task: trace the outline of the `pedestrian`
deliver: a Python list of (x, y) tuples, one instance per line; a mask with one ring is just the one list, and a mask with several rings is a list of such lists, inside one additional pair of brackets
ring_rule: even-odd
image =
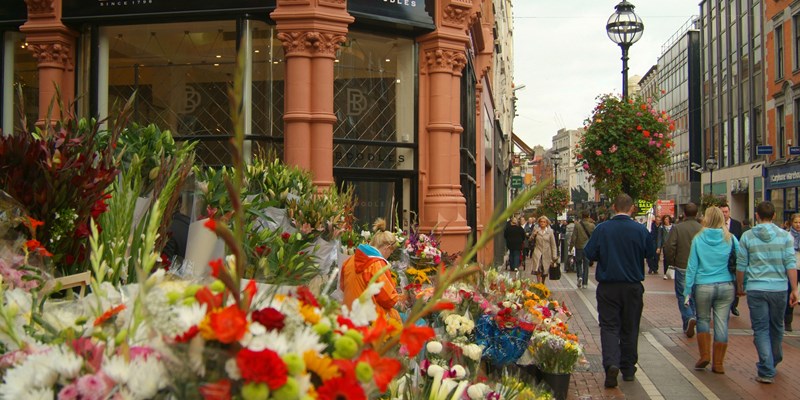
[(385, 270), (379, 277), (373, 277), (388, 265), (387, 258), (393, 253), (397, 246), (396, 236), (390, 231), (386, 230), (386, 223), (384, 219), (378, 217), (373, 226), (373, 233), (369, 244), (362, 244), (357, 247), (354, 255), (347, 259), (343, 265), (340, 284), (344, 295), (344, 304), (350, 307), (355, 300), (361, 296), (373, 280), (377, 283), (383, 283), (378, 294), (373, 296), (378, 315), (386, 315), (387, 319), (400, 323), (401, 319), (398, 311), (392, 307), (399, 301), (399, 295), (396, 290), (395, 283), (390, 270)]
[(552, 264), (558, 262), (555, 237), (548, 218), (545, 215), (538, 218), (539, 227), (535, 229), (532, 235), (534, 246), (532, 262), (532, 273), (537, 276), (537, 281), (544, 283), (548, 275), (548, 267)]
[[(672, 228), (672, 217), (669, 215), (665, 215), (661, 217), (661, 223), (656, 240), (656, 259), (658, 263), (662, 257), (663, 253), (663, 246), (666, 241), (669, 234)], [(668, 271), (669, 265), (665, 260), (663, 263), (663, 268), (664, 274), (663, 279), (665, 280), (669, 279)]]
[(674, 287), (678, 306), (682, 321), (683, 330), (686, 336), (690, 338), (694, 336), (696, 323), (696, 300), (685, 297), (685, 287), (687, 267), (693, 240), (704, 227), (697, 220), (698, 206), (690, 202), (684, 206), (685, 219), (673, 227), (663, 247), (664, 257), (664, 264), (673, 266), (674, 274)]
[[(725, 218), (726, 225), (730, 233), (734, 235), (738, 239), (736, 240), (741, 240), (742, 234), (743, 234), (742, 225), (740, 222), (730, 217), (730, 206), (726, 203), (722, 203), (719, 207), (723, 214)], [(739, 298), (735, 297), (731, 308), (731, 312), (733, 315), (738, 317), (740, 314), (738, 308)]]
[(612, 207), (616, 214), (608, 221), (597, 225), (584, 249), (587, 258), (592, 261), (597, 261), (596, 276), (598, 283), (596, 294), (598, 316), (601, 332), (602, 361), (605, 372), (605, 387), (612, 388), (618, 385), (617, 378), (621, 370), (624, 381), (633, 381), (637, 370), (635, 366), (638, 361), (638, 337), (643, 305), (644, 260), (655, 254), (655, 245), (646, 228), (632, 219), (630, 213), (633, 206), (633, 199), (626, 194), (620, 194), (615, 200)]
[(756, 208), (756, 219), (758, 224), (747, 232), (742, 237), (737, 255), (737, 296), (746, 295), (758, 358), (756, 382), (765, 383), (772, 383), (776, 373), (776, 366), (782, 361), (783, 319), (787, 302), (787, 287), (790, 287), (788, 304), (795, 305), (798, 301), (796, 260), (792, 235), (772, 223), (776, 209), (770, 201), (763, 201)]
[[(536, 226), (535, 222), (535, 218), (531, 216), (527, 220), (523, 228), (526, 234), (526, 238), (524, 242), (523, 255), (523, 260), (526, 260), (531, 257), (532, 251), (532, 244), (529, 239), (532, 233)], [(525, 266), (523, 262), (522, 269), (524, 270)]]
[(575, 248), (575, 259), (577, 275), (577, 286), (580, 288), (588, 286), (588, 273), (590, 264), (589, 260), (585, 257), (584, 247), (589, 240), (592, 234), (595, 229), (595, 225), (591, 219), (588, 210), (581, 211), (581, 219), (576, 225), (570, 243), (570, 249)]
[(751, 229), (751, 223), (750, 219), (745, 219), (741, 221), (742, 225), (742, 234), (750, 229)]
[[(648, 274), (658, 274), (659, 266), (659, 251), (657, 246), (657, 251), (655, 256), (648, 259), (647, 262), (648, 270)], [(655, 216), (649, 228), (650, 234), (654, 242), (657, 242), (658, 236), (660, 231), (661, 223), (661, 218)]]
[(568, 218), (564, 236), (565, 236), (563, 243), (562, 250), (562, 262), (565, 266), (565, 271), (569, 272), (573, 272), (575, 267), (574, 262), (571, 262), (571, 257), (572, 252), (570, 248), (570, 244), (574, 233), (575, 225), (573, 217), (568, 217)]
[(519, 225), (519, 220), (516, 218), (512, 218), (510, 224), (504, 232), (504, 236), (509, 253), (509, 264), (511, 271), (515, 271), (519, 268), (522, 254), (522, 250), (525, 238), (525, 232), (522, 226)]
[[(794, 254), (796, 259), (800, 261), (800, 214), (796, 213), (791, 216), (791, 224), (789, 232), (792, 237), (793, 241)], [(792, 332), (793, 315), (794, 307), (787, 299), (787, 306), (784, 317), (784, 329), (788, 332)], [(800, 279), (800, 274), (797, 278)]]
[[(686, 282), (684, 293), (686, 306), (693, 299), (696, 306), (697, 320), (697, 342), (700, 356), (695, 365), (695, 369), (703, 369), (712, 361), (712, 338), (710, 333), (710, 323), (713, 312), (714, 323), (712, 372), (724, 374), (723, 364), (728, 342), (728, 330), (729, 310), (735, 296), (734, 279), (729, 267), (730, 254), (735, 254), (738, 249), (738, 241), (726, 228), (722, 212), (716, 207), (708, 207), (705, 212), (702, 229), (692, 241), (686, 272)], [(672, 234), (678, 233), (676, 228)]]

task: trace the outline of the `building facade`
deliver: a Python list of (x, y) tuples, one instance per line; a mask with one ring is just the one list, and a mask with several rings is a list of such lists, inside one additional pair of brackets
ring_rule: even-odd
[(689, 202), (700, 204), (701, 197), (700, 172), (704, 163), (702, 149), (701, 86), (701, 58), (700, 31), (695, 28), (699, 25), (698, 18), (694, 17), (685, 24), (664, 44), (657, 66), (657, 93), (650, 98), (658, 99), (658, 109), (665, 111), (674, 120), (675, 130), (671, 133), (674, 144), (670, 162), (665, 171), (665, 188), (659, 198), (663, 200), (672, 200), (679, 208)]
[(553, 166), (550, 160), (551, 168), (555, 168), (558, 185), (566, 189), (569, 194), (570, 209), (574, 210), (573, 211), (591, 207), (595, 201), (595, 191), (591, 183), (589, 174), (582, 168), (577, 166), (577, 146), (584, 132), (584, 128), (572, 129), (565, 129), (563, 128), (558, 130), (557, 134), (552, 138), (552, 147), (548, 152), (551, 158), (554, 154), (560, 160), (557, 166)]
[[(29, 119), (43, 125), (57, 86), (64, 104), (72, 104), (77, 115), (106, 117), (135, 92), (133, 121), (152, 123), (172, 131), (177, 140), (199, 140), (198, 159), (207, 166), (230, 163), (229, 137), (231, 130), (226, 90), (236, 68), (237, 53), (243, 52), (246, 156), (269, 150), (287, 163), (309, 170), (319, 188), (352, 183), (359, 201), (356, 213), (362, 223), (380, 216), (391, 218), (396, 208), (405, 224), (416, 214), (422, 230), (437, 229), (446, 251), (462, 251), (469, 233), (480, 233), (494, 207), (497, 139), (499, 104), (507, 111), (510, 95), (501, 91), (502, 99), (493, 99), (495, 32), (494, 6), (491, 0), (409, 0), (389, 1), (355, 0), (169, 0), (61, 0), (39, 1), (6, 0), (0, 8), (0, 28), (4, 42), (1, 74), (4, 88), (21, 85)], [(4, 133), (13, 130), (17, 120), (13, 115), (17, 99), (5, 89), (1, 104)], [(490, 249), (482, 261), (491, 262)]]
[(791, 215), (798, 212), (798, 190), (800, 183), (800, 161), (796, 155), (800, 155), (800, 99), (800, 3), (784, 0), (765, 2), (764, 18), (765, 18), (764, 30), (766, 38), (765, 49), (765, 82), (767, 143), (773, 146), (773, 154), (766, 158), (765, 185), (766, 195), (776, 207), (776, 221), (790, 220)]
[(755, 204), (764, 197), (761, 160), (756, 153), (757, 146), (766, 144), (764, 109), (764, 72), (763, 68), (764, 38), (762, 32), (763, 0), (713, 1), (700, 2), (700, 32), (702, 47), (702, 92), (703, 160), (714, 158), (719, 166), (713, 171), (704, 170), (702, 177), (703, 194), (712, 194), (726, 200), (730, 205), (732, 217), (737, 219), (752, 218)]
[(660, 91), (658, 87), (658, 65), (656, 64), (651, 67), (639, 81), (638, 84), (640, 90), (639, 94), (646, 99), (655, 99), (660, 97)]

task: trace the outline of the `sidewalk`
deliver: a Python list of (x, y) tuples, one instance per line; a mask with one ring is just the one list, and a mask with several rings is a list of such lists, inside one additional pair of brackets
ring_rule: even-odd
[(746, 298), (742, 298), (739, 305), (740, 317), (731, 316), (729, 324), (729, 344), (725, 361), (726, 375), (713, 374), (709, 367), (704, 371), (695, 371), (693, 367), (698, 355), (696, 338), (688, 339), (682, 332), (682, 325), (674, 293), (674, 280), (663, 280), (663, 275), (647, 275), (645, 282), (644, 308), (639, 341), (639, 369), (634, 382), (625, 382), (620, 378), (618, 388), (608, 389), (603, 388), (604, 375), (600, 346), (600, 335), (596, 309), (594, 271), (592, 267), (590, 274), (592, 282), (588, 288), (577, 289), (575, 273), (563, 273), (560, 281), (546, 281), (554, 298), (566, 304), (574, 314), (569, 322), (570, 330), (578, 335), (585, 347), (588, 364), (586, 371), (576, 371), (572, 376), (569, 399), (587, 400), (592, 399), (706, 399), (799, 398), (800, 382), (794, 375), (800, 368), (800, 334), (787, 332), (783, 342), (784, 360), (778, 367), (778, 374), (773, 384), (762, 384), (755, 381), (757, 355), (754, 347)]

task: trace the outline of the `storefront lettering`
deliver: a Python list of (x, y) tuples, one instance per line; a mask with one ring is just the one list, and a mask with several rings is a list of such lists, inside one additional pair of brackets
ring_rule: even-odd
[(98, 0), (100, 7), (118, 6), (139, 5), (146, 5), (153, 4), (153, 0)]
[[(376, 161), (381, 162), (389, 160), (392, 156), (391, 154), (387, 154), (380, 151), (376, 153), (370, 153), (349, 151), (343, 155), (341, 151), (337, 151), (334, 153), (335, 159), (341, 160), (344, 159), (349, 162), (356, 161)], [(404, 163), (406, 160), (406, 156), (402, 154), (397, 155), (397, 163)]]
[(800, 171), (793, 171), (793, 172), (771, 175), (770, 178), (770, 182), (774, 183), (792, 180), (796, 180), (800, 179)]
[(347, 88), (347, 114), (351, 116), (357, 116), (362, 114), (367, 107), (367, 99), (361, 90), (352, 88)]
[(384, 3), (396, 4), (399, 6), (405, 6), (416, 7), (416, 4), (417, 5), (415, 0), (383, 0)]

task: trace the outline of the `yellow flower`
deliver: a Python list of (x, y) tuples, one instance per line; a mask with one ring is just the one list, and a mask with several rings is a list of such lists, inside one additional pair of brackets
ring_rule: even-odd
[(213, 340), (217, 338), (213, 329), (210, 325), (210, 316), (206, 315), (203, 319), (198, 325), (198, 330), (202, 337), (206, 340)]
[(312, 325), (318, 323), (321, 317), (317, 308), (306, 304), (303, 304), (300, 308), (299, 312), (304, 318), (306, 322)]
[(315, 351), (306, 351), (303, 356), (307, 371), (314, 374), (320, 378), (320, 380), (325, 381), (337, 377), (339, 373), (338, 367), (334, 364), (332, 358), (325, 356), (319, 356)]

